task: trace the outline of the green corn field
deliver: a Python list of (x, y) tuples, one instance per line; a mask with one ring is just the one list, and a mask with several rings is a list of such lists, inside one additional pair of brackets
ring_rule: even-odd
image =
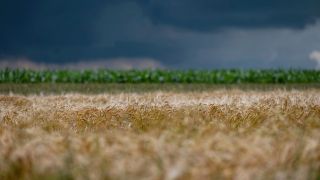
[(247, 83), (270, 84), (299, 83), (320, 83), (320, 71), (316, 70), (284, 70), (280, 69), (272, 70), (240, 70), (236, 69), (226, 70), (81, 70), (36, 70), (14, 69), (2, 69), (0, 72), (0, 83), (196, 83), (219, 84), (236, 84)]

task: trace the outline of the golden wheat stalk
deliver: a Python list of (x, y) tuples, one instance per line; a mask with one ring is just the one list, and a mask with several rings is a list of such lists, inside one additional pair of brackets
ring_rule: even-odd
[(224, 90), (219, 90), (208, 92), (193, 92), (176, 93), (172, 92), (130, 93), (92, 95), (71, 94), (42, 96), (38, 95), (21, 96), (15, 95), (0, 95), (0, 179), (40, 179), (44, 178), (61, 179), (65, 178), (88, 179), (215, 179), (223, 178), (230, 179), (316, 179), (320, 177), (320, 92), (316, 90), (291, 91), (279, 90), (262, 92), (256, 91)]

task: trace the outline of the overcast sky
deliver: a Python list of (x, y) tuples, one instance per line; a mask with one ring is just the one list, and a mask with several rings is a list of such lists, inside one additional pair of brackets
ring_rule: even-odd
[(0, 65), (19, 59), (26, 59), (41, 64), (79, 64), (99, 62), (104, 64), (115, 63), (118, 59), (135, 62), (142, 58), (144, 63), (147, 59), (161, 67), (184, 69), (195, 68), (203, 69), (226, 68), (310, 68), (319, 67), (320, 59), (320, 0), (314, 0), (0, 0)]

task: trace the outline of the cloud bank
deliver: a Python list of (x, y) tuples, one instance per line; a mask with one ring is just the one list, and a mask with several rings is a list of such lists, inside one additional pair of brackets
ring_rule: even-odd
[(10, 59), (0, 59), (0, 69), (8, 68), (17, 69), (17, 68), (26, 69), (40, 70), (49, 69), (71, 69), (75, 70), (96, 69), (117, 69), (121, 70), (138, 69), (159, 69), (166, 68), (162, 64), (157, 61), (153, 59), (145, 58), (134, 58), (130, 59), (126, 58), (108, 59), (86, 60), (70, 63), (59, 64), (49, 63), (43, 63), (35, 62), (25, 58), (14, 58)]

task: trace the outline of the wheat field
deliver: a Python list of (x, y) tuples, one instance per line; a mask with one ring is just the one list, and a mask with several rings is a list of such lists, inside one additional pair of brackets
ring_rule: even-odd
[(229, 89), (197, 92), (181, 92), (161, 91), (138, 93), (131, 92), (88, 95), (76, 93), (35, 95), (4, 94), (0, 96), (0, 179), (169, 179), (312, 179), (320, 179), (320, 91), (316, 89), (302, 90), (284, 90), (278, 89), (265, 91)]

